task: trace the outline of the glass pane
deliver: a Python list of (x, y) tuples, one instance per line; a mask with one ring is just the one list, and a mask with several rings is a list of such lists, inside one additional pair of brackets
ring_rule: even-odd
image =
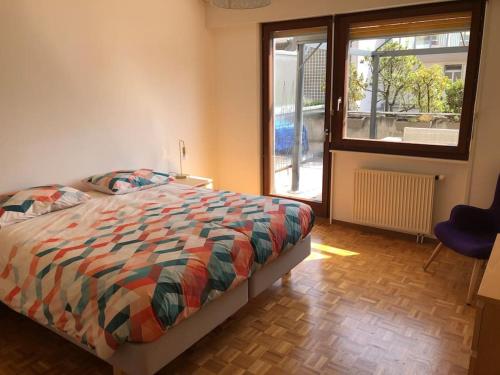
[(326, 28), (324, 32), (275, 38), (274, 42), (274, 106), (273, 149), (272, 194), (279, 195), (320, 202), (322, 198), (325, 105), (325, 89), (327, 54)]
[(469, 29), (459, 31), (432, 33), (421, 35), (412, 35), (380, 37), (365, 39), (351, 39), (349, 43), (348, 62), (347, 114), (344, 138), (396, 142), (451, 146), (458, 144), (464, 89), (465, 71), (467, 60), (469, 37)]

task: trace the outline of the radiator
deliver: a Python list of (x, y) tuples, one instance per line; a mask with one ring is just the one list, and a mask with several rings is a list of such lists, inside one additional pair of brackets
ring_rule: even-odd
[(360, 224), (367, 225), (404, 232), (417, 234), (417, 240), (423, 240), (423, 234), (432, 234), (433, 207), (436, 176), (386, 171), (363, 169), (359, 169), (355, 171), (354, 194), (354, 221)]

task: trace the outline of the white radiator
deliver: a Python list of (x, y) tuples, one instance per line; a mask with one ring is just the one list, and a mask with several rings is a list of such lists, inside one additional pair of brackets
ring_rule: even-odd
[(364, 169), (359, 169), (355, 171), (354, 196), (354, 221), (360, 224), (395, 230), (419, 235), (417, 239), (422, 235), (421, 240), (423, 240), (423, 234), (432, 234), (433, 203), (436, 180), (436, 175), (428, 175)]

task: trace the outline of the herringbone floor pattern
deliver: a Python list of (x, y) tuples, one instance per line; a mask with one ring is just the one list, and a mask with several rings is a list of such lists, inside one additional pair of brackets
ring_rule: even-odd
[[(295, 269), (290, 280), (284, 283), (278, 282), (163, 370), (161, 374), (446, 374), (465, 374), (467, 370), (474, 315), (474, 310), (463, 303), (472, 262), (449, 251), (444, 252), (430, 268), (429, 274), (422, 271), (422, 264), (435, 244), (416, 245), (413, 237), (351, 226), (320, 221), (313, 231), (314, 250), (312, 256)], [(0, 374), (111, 374), (110, 366), (27, 319), (0, 306)]]

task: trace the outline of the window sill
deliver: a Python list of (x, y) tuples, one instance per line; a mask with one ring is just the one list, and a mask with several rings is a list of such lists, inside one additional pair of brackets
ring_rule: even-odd
[(336, 149), (330, 149), (330, 152), (332, 155), (337, 154), (356, 154), (369, 155), (373, 156), (376, 155), (384, 158), (397, 159), (417, 160), (439, 162), (455, 164), (461, 165), (465, 165), (469, 164), (470, 160), (466, 160), (443, 158), (438, 158), (418, 156), (407, 155), (395, 154), (382, 153), (378, 153), (367, 151), (359, 151)]

